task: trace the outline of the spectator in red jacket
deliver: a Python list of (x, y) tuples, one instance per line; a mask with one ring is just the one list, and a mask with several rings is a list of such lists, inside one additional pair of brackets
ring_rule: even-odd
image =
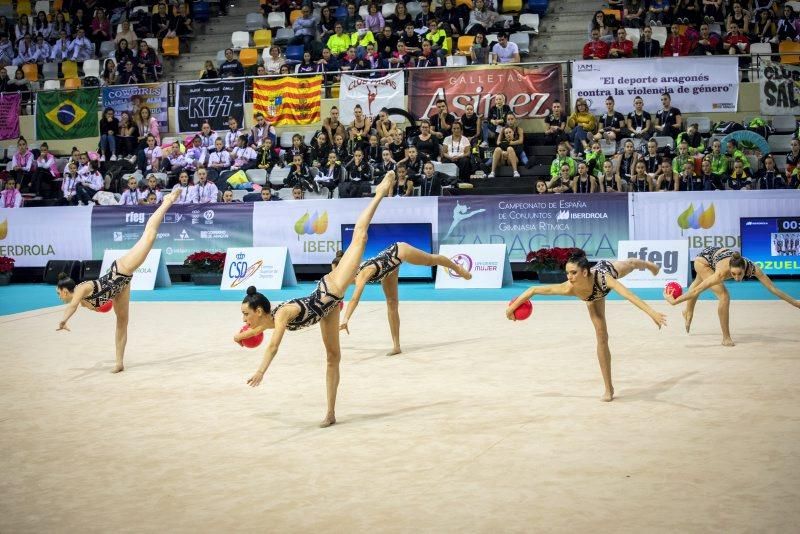
[(604, 59), (608, 58), (609, 48), (608, 44), (600, 40), (600, 31), (597, 29), (592, 29), (591, 34), (591, 41), (585, 44), (583, 50), (583, 59), (587, 60), (592, 59)]
[(728, 32), (723, 40), (723, 48), (725, 52), (732, 55), (749, 54), (749, 50), (750, 42), (747, 36), (740, 32), (738, 24), (734, 22), (731, 22), (728, 27)]
[(628, 58), (632, 57), (633, 45), (632, 41), (626, 38), (627, 34), (625, 28), (619, 28), (617, 32), (617, 39), (611, 43), (608, 56), (610, 58)]
[(680, 29), (678, 24), (672, 24), (671, 28), (671, 32), (666, 41), (663, 48), (663, 57), (678, 56), (688, 56), (691, 48), (691, 42), (685, 37), (679, 34)]
[(692, 52), (692, 55), (715, 55), (720, 53), (721, 39), (715, 34), (710, 33), (710, 29), (708, 24), (704, 23), (700, 27), (700, 34)]

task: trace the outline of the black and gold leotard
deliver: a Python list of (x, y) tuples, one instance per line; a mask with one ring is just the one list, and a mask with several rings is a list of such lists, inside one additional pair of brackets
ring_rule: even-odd
[(301, 308), (301, 312), (287, 324), (287, 329), (293, 331), (312, 326), (318, 323), (334, 309), (337, 307), (339, 302), (343, 300), (343, 296), (337, 296), (329, 292), (324, 278), (318, 282), (316, 290), (310, 296), (290, 300), (283, 303), (272, 310), (272, 317), (274, 318), (279, 309), (289, 304), (296, 304)]
[(604, 298), (611, 290), (607, 282), (607, 277), (618, 278), (618, 273), (614, 267), (612, 262), (605, 260), (601, 260), (594, 266), (590, 270), (593, 276), (593, 282), (592, 293), (584, 300), (588, 302)]
[[(713, 270), (715, 270), (718, 263), (723, 260), (731, 257), (736, 251), (734, 250), (722, 247), (706, 247), (699, 253), (697, 257), (705, 259)], [(743, 258), (745, 262), (745, 277), (755, 277), (755, 264), (747, 258)]]
[(398, 255), (398, 243), (393, 243), (376, 256), (365, 261), (359, 266), (358, 273), (369, 266), (374, 266), (377, 272), (370, 278), (368, 282), (379, 282), (387, 276), (399, 268), (402, 262)]
[(111, 264), (109, 271), (96, 280), (92, 281), (93, 289), (92, 293), (83, 299), (91, 304), (94, 308), (98, 308), (112, 300), (121, 293), (130, 283), (132, 279), (132, 275), (119, 273), (116, 261)]

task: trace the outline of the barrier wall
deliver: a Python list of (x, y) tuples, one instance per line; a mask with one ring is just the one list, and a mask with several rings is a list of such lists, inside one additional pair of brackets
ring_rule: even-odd
[[(382, 203), (374, 222), (432, 222), (435, 249), (441, 244), (485, 243), (506, 244), (510, 261), (522, 262), (529, 251), (548, 246), (577, 246), (585, 249), (592, 259), (617, 258), (619, 240), (687, 239), (692, 256), (705, 246), (739, 247), (739, 217), (800, 216), (800, 190), (778, 190), (770, 191), (716, 191), (693, 193), (654, 193), (571, 195), (519, 195), (389, 198)], [(341, 224), (353, 224), (368, 200), (360, 199), (289, 201), (247, 204), (213, 204), (176, 206), (168, 214), (160, 228), (156, 247), (164, 250), (168, 264), (181, 264), (186, 256), (200, 250), (212, 251), (249, 246), (287, 246), (294, 264), (327, 264), (340, 246)], [(51, 259), (100, 260), (105, 248), (129, 248), (138, 238), (153, 207), (97, 206), (0, 209), (0, 255), (14, 257), (19, 267), (43, 267)]]

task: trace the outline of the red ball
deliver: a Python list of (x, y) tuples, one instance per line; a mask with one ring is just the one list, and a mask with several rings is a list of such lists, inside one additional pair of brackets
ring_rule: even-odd
[(677, 299), (681, 296), (683, 291), (681, 285), (678, 283), (673, 281), (666, 284), (665, 289), (668, 294), (671, 294), (672, 297)]
[[(524, 320), (528, 318), (532, 315), (533, 310), (533, 306), (531, 300), (525, 300), (520, 306), (515, 309), (514, 315), (517, 320)], [(514, 299), (509, 302), (510, 306), (516, 299)]]
[[(242, 345), (248, 348), (255, 348), (259, 346), (263, 340), (264, 336), (263, 333), (259, 333), (256, 335), (242, 340)], [(249, 330), (249, 326), (245, 323), (240, 330), (240, 333)]]
[(96, 308), (96, 311), (103, 313), (106, 313), (110, 311), (113, 307), (113, 301), (108, 301)]
[(339, 301), (338, 304), (340, 310), (342, 310), (344, 308), (344, 304), (343, 301)]

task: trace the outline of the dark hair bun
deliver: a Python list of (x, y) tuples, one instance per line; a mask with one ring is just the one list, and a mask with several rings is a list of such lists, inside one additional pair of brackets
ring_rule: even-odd
[(64, 280), (69, 278), (69, 275), (63, 272), (62, 272), (58, 274), (57, 279), (58, 280)]
[(576, 258), (586, 257), (586, 253), (584, 250), (575, 248), (577, 249), (573, 249), (571, 256), (571, 257)]
[(731, 259), (736, 260), (740, 259), (742, 256), (740, 252), (736, 251), (732, 253)]
[(249, 286), (246, 291), (246, 294), (249, 295), (255, 295), (257, 292), (257, 288), (254, 286)]

